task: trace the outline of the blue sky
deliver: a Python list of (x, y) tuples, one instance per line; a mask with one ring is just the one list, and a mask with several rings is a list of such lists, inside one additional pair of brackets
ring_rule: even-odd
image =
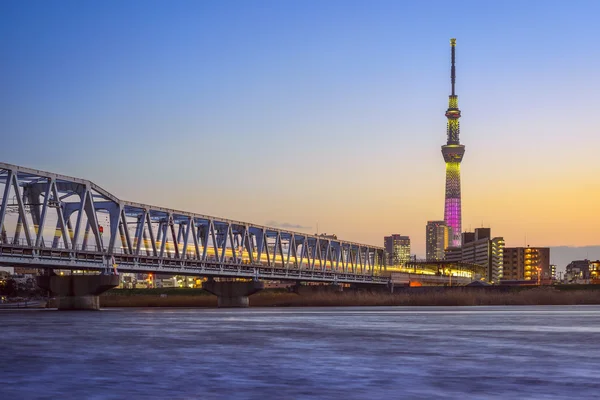
[(600, 90), (599, 1), (410, 2), (392, 1), (3, 1), (0, 5), (0, 161), (88, 178), (126, 199), (260, 223), (278, 221), (333, 232), (346, 239), (381, 245), (383, 236), (392, 233), (410, 234), (416, 254), (424, 253), (425, 221), (443, 218), (444, 164), (439, 150), (445, 139), (445, 112), (449, 90), (449, 37), (457, 37), (457, 92), (462, 113), (461, 140), (467, 147), (463, 165), (463, 228), (488, 225), (510, 245), (521, 245), (525, 233), (533, 245), (592, 245), (600, 242), (594, 228), (600, 220), (592, 195), (599, 195), (597, 152), (600, 142), (595, 114)]

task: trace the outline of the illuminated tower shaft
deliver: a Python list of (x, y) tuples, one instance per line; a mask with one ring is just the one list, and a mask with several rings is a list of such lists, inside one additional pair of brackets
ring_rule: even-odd
[(455, 93), (455, 53), (456, 39), (451, 39), (451, 82), (452, 92), (449, 98), (449, 106), (445, 115), (448, 119), (447, 128), (447, 144), (442, 147), (442, 152), (446, 165), (446, 179), (445, 202), (444, 219), (450, 231), (449, 247), (461, 247), (461, 225), (462, 221), (461, 210), (461, 197), (460, 166), (465, 150), (464, 146), (460, 144), (459, 137), (460, 130), (459, 119), (461, 115), (458, 105), (458, 97)]

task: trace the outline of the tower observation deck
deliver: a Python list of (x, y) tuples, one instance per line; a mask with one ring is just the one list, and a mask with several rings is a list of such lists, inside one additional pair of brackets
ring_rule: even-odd
[(456, 79), (455, 68), (455, 55), (456, 39), (450, 39), (451, 49), (451, 94), (449, 97), (449, 106), (446, 112), (447, 121), (447, 144), (442, 146), (442, 152), (446, 165), (445, 207), (444, 212), (444, 219), (447, 225), (450, 229), (450, 235), (449, 246), (454, 247), (461, 247), (461, 225), (462, 221), (461, 210), (461, 195), (460, 166), (465, 150), (465, 146), (460, 144), (459, 136), (460, 132), (460, 126), (459, 121), (461, 113), (458, 107), (458, 97), (455, 92), (455, 83)]

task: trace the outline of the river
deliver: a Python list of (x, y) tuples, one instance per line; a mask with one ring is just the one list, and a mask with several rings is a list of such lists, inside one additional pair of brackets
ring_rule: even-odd
[(207, 309), (106, 309), (99, 312), (60, 312), (52, 310), (20, 310), (0, 311), (0, 399), (348, 399), (532, 399), (597, 398), (600, 394), (600, 306), (501, 307), (256, 308), (227, 310)]

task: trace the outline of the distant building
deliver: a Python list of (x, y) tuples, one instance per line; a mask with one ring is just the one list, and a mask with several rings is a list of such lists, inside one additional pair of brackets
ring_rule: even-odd
[(398, 234), (391, 234), (393, 235), (384, 237), (384, 246), (386, 254), (388, 265), (393, 266), (398, 266), (403, 264), (410, 260), (410, 238), (407, 236), (402, 236)]
[(474, 230), (475, 240), (479, 240), (487, 238), (491, 238), (491, 228), (485, 228), (481, 227), (483, 228), (477, 228)]
[(550, 278), (552, 279), (556, 279), (556, 265), (552, 264), (550, 264)]
[(579, 279), (585, 280), (594, 279), (600, 279), (600, 260), (592, 261), (586, 259), (584, 260), (579, 260), (573, 261), (567, 265), (566, 270), (565, 276), (568, 281), (575, 281)]
[(491, 281), (497, 283), (503, 278), (504, 272), (503, 268), (504, 262), (504, 254), (505, 242), (502, 237), (497, 237), (490, 240), (491, 258), (490, 268), (491, 272)]
[(426, 261), (441, 261), (444, 259), (445, 251), (449, 244), (449, 229), (445, 222), (446, 221), (428, 221), (426, 227)]
[(444, 260), (448, 262), (452, 262), (454, 263), (461, 262), (462, 260), (462, 248), (458, 247), (448, 247), (445, 251), (445, 255)]
[(590, 279), (591, 279), (595, 280), (600, 279), (600, 260), (595, 260), (597, 261), (590, 261), (589, 267), (590, 273)]
[(583, 260), (577, 260), (573, 261), (566, 266), (566, 276), (570, 279), (589, 279), (589, 267), (590, 261), (587, 259)]
[(473, 232), (464, 232), (462, 235), (462, 248), (452, 247), (446, 249), (445, 256), (445, 260), (449, 262), (459, 262), (479, 265), (485, 268), (487, 272), (486, 279), (490, 282), (497, 283), (503, 276), (503, 265), (504, 241), (502, 237), (491, 238), (491, 232), (490, 228), (478, 228)]
[(510, 280), (538, 280), (538, 272), (540, 279), (551, 279), (552, 274), (550, 268), (550, 249), (546, 247), (505, 247), (504, 252), (503, 279)]
[(461, 236), (462, 236), (462, 243), (466, 243), (473, 242), (475, 239), (475, 233), (473, 232), (463, 232)]

